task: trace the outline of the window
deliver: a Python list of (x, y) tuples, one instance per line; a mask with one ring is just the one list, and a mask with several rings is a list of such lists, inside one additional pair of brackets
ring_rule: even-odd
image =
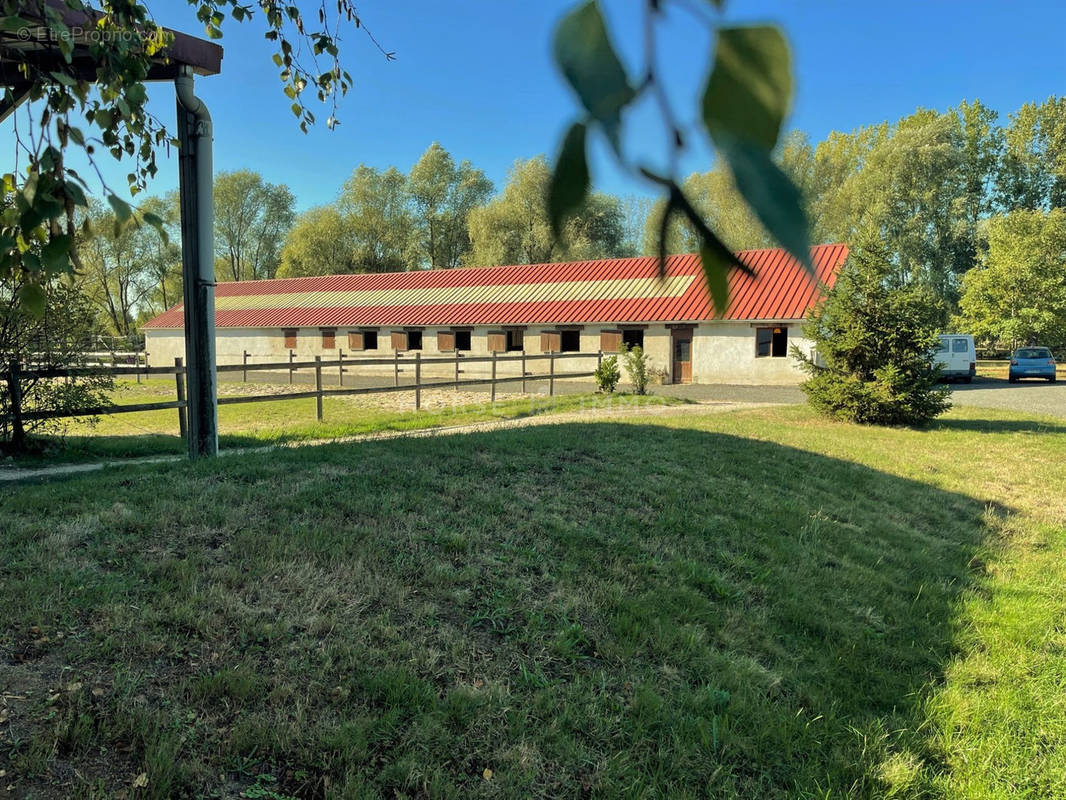
[(489, 352), (494, 353), (505, 351), (507, 342), (506, 333), (502, 331), (489, 331), (487, 334), (487, 348)]
[(467, 330), (454, 331), (454, 346), (456, 351), (469, 351), (471, 348), (471, 331)]
[(560, 352), (580, 352), (580, 330), (564, 330), (560, 332)]
[(423, 338), (422, 331), (418, 330), (410, 330), (406, 331), (392, 331), (391, 338), (392, 349), (396, 351), (421, 350), (423, 346)]
[(609, 353), (615, 352), (620, 349), (622, 342), (622, 333), (618, 330), (601, 330), (600, 349), (602, 352)]
[(321, 331), (322, 349), (335, 349), (336, 345), (335, 336), (335, 329), (322, 329)]
[(283, 329), (284, 343), (284, 347), (291, 350), (296, 348), (297, 340), (297, 329), (290, 329)]
[(348, 335), (349, 347), (353, 350), (376, 350), (378, 345), (377, 338), (377, 331), (351, 331)]
[(787, 327), (782, 326), (778, 327), (756, 328), (756, 357), (766, 357), (781, 358), (787, 356)]
[(524, 331), (511, 329), (506, 331), (506, 352), (515, 352), (524, 350)]
[(969, 353), (969, 341), (964, 338), (957, 338), (952, 340), (952, 352), (957, 353)]
[(634, 347), (644, 347), (644, 329), (623, 329), (621, 336), (621, 342), (628, 349)]

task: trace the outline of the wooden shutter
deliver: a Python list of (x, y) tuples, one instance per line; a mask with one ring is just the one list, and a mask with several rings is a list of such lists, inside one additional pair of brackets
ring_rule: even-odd
[(561, 348), (561, 333), (557, 332), (543, 332), (541, 335), (541, 349), (543, 353), (554, 352), (559, 352)]
[(402, 351), (407, 349), (407, 336), (406, 332), (400, 331), (393, 331), (391, 334), (391, 345), (393, 350)]
[(506, 333), (502, 331), (493, 331), (488, 333), (488, 350), (491, 352), (505, 352), (507, 347), (506, 337)]
[(297, 329), (284, 329), (283, 333), (284, 337), (284, 347), (287, 349), (296, 349)]
[(351, 350), (364, 350), (364, 337), (362, 332), (348, 332), (348, 345)]
[(335, 338), (335, 329), (322, 329), (321, 333), (322, 341), (322, 349), (335, 349), (336, 345)]
[(451, 331), (438, 331), (437, 336), (437, 349), (441, 352), (450, 352), (455, 350), (455, 334)]
[(601, 333), (600, 350), (604, 352), (608, 352), (612, 353), (618, 351), (622, 343), (622, 333), (618, 330), (603, 330)]

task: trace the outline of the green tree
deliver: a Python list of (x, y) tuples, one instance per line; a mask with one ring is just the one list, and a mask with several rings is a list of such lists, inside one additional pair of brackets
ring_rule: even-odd
[[(94, 334), (98, 333), (96, 308), (68, 276), (53, 279), (44, 293), (45, 303), (42, 313), (28, 308), (21, 301), (17, 277), (0, 278), (0, 363), (4, 372), (14, 360), (22, 364), (29, 362), (40, 368), (76, 367), (85, 364), (85, 352)], [(71, 376), (62, 380), (23, 377), (19, 382), (22, 412), (48, 411), (59, 412), (108, 406), (113, 379), (110, 375), (88, 374)], [(62, 432), (69, 419), (25, 419), (21, 425), (0, 423), (0, 451), (22, 452), (30, 448), (29, 434)], [(11, 414), (11, 397), (6, 381), (0, 388), (0, 418)]]
[(127, 337), (135, 333), (135, 323), (140, 312), (155, 286), (155, 278), (148, 267), (152, 259), (152, 252), (158, 239), (158, 232), (149, 227), (137, 224), (134, 220), (120, 221), (116, 215), (96, 201), (91, 201), (87, 218), (90, 224), (91, 234), (80, 248), (84, 269), (80, 277), (81, 286), (114, 335)]
[(334, 204), (311, 209), (300, 215), (287, 237), (282, 250), (281, 264), (276, 277), (303, 277), (317, 275), (344, 274), (362, 271), (357, 260), (357, 242), (354, 223)]
[(468, 218), (471, 211), (485, 202), (491, 194), (493, 187), (491, 181), (467, 160), (456, 165), (450, 154), (439, 143), (433, 142), (412, 168), (408, 177), (408, 190), (413, 208), (413, 221), (419, 246), (419, 257), (422, 263), (433, 268), (453, 268), (462, 264), (470, 249)]
[(223, 264), (219, 279), (235, 281), (273, 278), (280, 262), (281, 245), (294, 220), (294, 198), (287, 186), (267, 183), (257, 172), (248, 169), (219, 173), (215, 176), (214, 193), (216, 263)]
[(516, 162), (508, 173), (508, 181), (502, 193), (487, 204), (476, 209), (470, 215), (469, 229), (472, 248), (470, 263), (479, 266), (544, 263), (564, 260), (614, 257), (622, 253), (625, 236), (623, 214), (619, 201), (613, 196), (597, 193), (590, 195), (578, 210), (571, 214), (558, 232), (553, 227), (548, 211), (547, 198), (551, 172), (544, 155)]
[(414, 225), (408, 202), (406, 177), (394, 166), (382, 171), (360, 164), (346, 181), (337, 204), (338, 210), (350, 226), (354, 250), (355, 272), (378, 272), (410, 269), (416, 267)]
[[(682, 184), (682, 189), (700, 216), (716, 233), (730, 250), (736, 251), (773, 246), (774, 240), (745, 201), (724, 159), (718, 158), (713, 168), (707, 172), (691, 174)], [(813, 151), (805, 134), (793, 132), (785, 136), (773, 155), (773, 161), (803, 193), (813, 191)], [(673, 253), (699, 251), (702, 234), (690, 220), (674, 214), (666, 230), (666, 251)], [(658, 253), (661, 221), (669, 203), (665, 200), (659, 200), (646, 218), (642, 249), (647, 256)], [(804, 208), (810, 203), (804, 194)]]
[(998, 202), (1005, 210), (1066, 208), (1066, 97), (1052, 96), (1041, 104), (1027, 103), (1010, 116), (1010, 123), (1005, 132), (1006, 146), (999, 175), (998, 190)]
[(878, 253), (876, 245), (868, 244), (860, 257), (852, 256), (823, 302), (812, 311), (804, 327), (804, 336), (815, 343), (816, 355), (812, 357), (793, 345), (792, 352), (811, 376), (801, 385), (813, 407), (826, 415), (853, 422), (876, 424), (924, 424), (950, 407), (946, 388), (938, 385), (939, 369), (931, 360), (940, 321), (939, 303), (928, 287), (915, 284), (901, 287), (892, 280), (894, 267), (886, 250)]
[(162, 197), (149, 197), (140, 205), (143, 211), (157, 215), (163, 227), (163, 233), (150, 227), (140, 233), (144, 238), (143, 265), (145, 272), (155, 283), (148, 295), (145, 313), (160, 313), (181, 300), (183, 282), (181, 249), (178, 243), (180, 239), (180, 211), (178, 194), (175, 190)]
[(992, 348), (1012, 349), (1023, 344), (1041, 344), (1060, 349), (1066, 346), (1066, 209), (1054, 209), (1049, 211), (1019, 209), (989, 221), (988, 248), (982, 265), (965, 274), (957, 326), (973, 334), (978, 341)]

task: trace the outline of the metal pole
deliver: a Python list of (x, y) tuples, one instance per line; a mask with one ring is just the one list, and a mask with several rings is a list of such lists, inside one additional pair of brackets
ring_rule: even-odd
[(494, 405), (496, 398), (496, 388), (497, 366), (497, 353), (494, 349), (492, 356), (491, 369), (491, 386), (490, 395), (491, 401)]
[[(177, 402), (186, 402), (186, 397), (184, 375), (183, 360), (179, 357), (174, 359), (175, 372), (176, 396)], [(179, 427), (179, 431), (182, 439), (187, 438), (187, 424), (186, 407), (178, 407)]]
[(399, 351), (394, 351), (394, 385), (399, 387)]
[(455, 354), (455, 390), (458, 391), (460, 387), (459, 386), (460, 375), (459, 362), (460, 355), (458, 350), (456, 347)]
[(421, 401), (421, 353), (416, 351), (415, 356), (415, 409), (420, 411)]
[(316, 410), (317, 418), (320, 422), (323, 418), (322, 374), (321, 367), (321, 356), (315, 355), (315, 364), (316, 398)]
[(526, 393), (527, 389), (526, 384), (526, 354), (524, 348), (521, 352), (521, 368), (522, 380), (521, 384), (522, 388), (522, 393)]
[(293, 375), (294, 371), (292, 366), (294, 359), (294, 352), (291, 348), (289, 351), (289, 384), (291, 385), (293, 382)]
[(184, 317), (189, 411), (188, 416), (189, 458), (216, 455), (218, 450), (217, 421), (217, 376), (215, 366), (215, 288), (214, 279), (212, 125), (206, 105), (193, 94), (193, 75), (191, 67), (183, 66), (175, 80), (179, 146), (179, 175), (184, 296)]
[(245, 349), (242, 353), (242, 357), (243, 367), (242, 374), (243, 382), (247, 383), (247, 373), (248, 353)]
[(344, 353), (342, 349), (338, 349), (339, 363), (339, 386), (343, 387), (344, 383), (344, 374), (345, 370), (343, 366)]
[(554, 382), (555, 364), (555, 355), (553, 351), (549, 350), (549, 395), (554, 397), (554, 388), (555, 380)]

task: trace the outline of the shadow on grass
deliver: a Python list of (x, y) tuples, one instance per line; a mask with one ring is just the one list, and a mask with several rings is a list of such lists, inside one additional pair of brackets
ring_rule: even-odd
[(934, 432), (940, 430), (946, 430), (969, 431), (987, 433), (1023, 433), (1046, 434), (1061, 434), (1066, 433), (1066, 425), (1052, 421), (1013, 419), (1002, 420), (998, 419), (949, 419), (936, 419), (928, 427), (914, 429)]
[[(279, 791), (315, 797), (324, 789), (388, 795), (431, 784), (440, 795), (519, 797), (581, 794), (730, 797), (868, 795), (918, 788), (897, 783), (942, 769), (921, 706), (953, 651), (952, 610), (973, 577), (968, 566), (995, 524), (976, 500), (849, 462), (762, 440), (651, 425), (597, 423), (296, 449), (217, 461), (122, 470), (25, 489), (0, 500), (9, 530), (0, 542), (8, 604), (2, 650), (39, 610), (80, 632), (52, 646), (66, 663), (81, 663), (81, 646), (95, 653), (85, 669), (104, 675), (119, 671), (152, 675), (151, 730), (172, 730), (175, 720), (212, 720), (221, 702), (241, 721), (186, 740), (166, 773), (148, 775), (156, 791), (174, 796), (207, 791), (234, 763), (282, 777)], [(93, 740), (84, 753), (53, 756), (51, 774), (74, 768), (92, 779), (100, 751), (149, 751), (154, 744), (135, 737)], [(125, 730), (122, 705), (108, 696), (92, 709), (94, 730)], [(71, 545), (44, 538), (59, 519), (97, 520)], [(159, 652), (213, 653), (211, 665), (178, 659), (157, 670)], [(255, 691), (226, 688), (235, 670)], [(42, 736), (62, 726), (42, 722)], [(122, 597), (114, 610), (100, 598)], [(191, 694), (188, 685), (219, 687)]]

